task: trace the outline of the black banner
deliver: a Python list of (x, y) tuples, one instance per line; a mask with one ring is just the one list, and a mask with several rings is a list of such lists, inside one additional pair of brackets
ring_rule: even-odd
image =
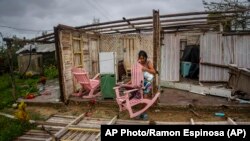
[(104, 141), (110, 141), (115, 139), (117, 140), (119, 139), (131, 141), (133, 140), (150, 139), (162, 140), (171, 139), (180, 139), (182, 138), (190, 140), (196, 140), (215, 139), (233, 141), (231, 140), (244, 141), (250, 140), (250, 126), (248, 125), (102, 125), (101, 128), (101, 140)]

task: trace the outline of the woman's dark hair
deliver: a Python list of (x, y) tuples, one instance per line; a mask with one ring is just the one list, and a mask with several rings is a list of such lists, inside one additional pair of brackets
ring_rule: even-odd
[(148, 57), (146, 52), (142, 50), (140, 50), (138, 54), (138, 59), (141, 55), (142, 56), (147, 60)]

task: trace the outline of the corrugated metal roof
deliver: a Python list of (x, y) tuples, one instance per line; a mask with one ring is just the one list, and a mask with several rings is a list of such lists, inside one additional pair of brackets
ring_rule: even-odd
[(21, 52), (26, 52), (32, 50), (33, 50), (37, 53), (40, 53), (51, 52), (55, 51), (55, 44), (34, 44), (36, 45), (30, 44), (25, 45), (23, 48), (22, 48), (17, 51), (16, 50), (16, 54), (23, 53)]

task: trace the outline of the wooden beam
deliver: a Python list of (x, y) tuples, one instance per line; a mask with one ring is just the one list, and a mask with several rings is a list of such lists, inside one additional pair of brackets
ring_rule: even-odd
[(87, 31), (98, 30), (103, 29), (107, 29), (117, 27), (126, 27), (129, 25), (127, 24), (119, 24), (115, 25), (112, 25), (99, 27), (95, 27), (84, 29), (82, 30)]
[[(163, 23), (171, 22), (184, 21), (200, 20), (205, 19), (219, 19), (229, 17), (233, 17), (231, 16), (223, 16), (209, 17), (205, 16), (203, 17), (199, 17), (185, 18), (172, 19), (162, 20), (160, 21), (161, 25)], [(135, 25), (140, 25), (149, 24), (153, 24), (153, 23), (152, 21), (148, 21), (146, 22), (136, 22), (132, 24)]]
[[(100, 23), (87, 25), (81, 26), (76, 27), (76, 29), (83, 29), (84, 28), (96, 26), (105, 25), (111, 24), (122, 23), (125, 21), (123, 20), (115, 20), (117, 21), (112, 21)], [(152, 19), (152, 16), (145, 16), (145, 17), (131, 18), (127, 20), (132, 21), (143, 20)]]
[(68, 130), (81, 131), (94, 132), (100, 132), (100, 129), (88, 128), (82, 128), (72, 127), (68, 127)]
[[(118, 29), (119, 32), (123, 32), (120, 30), (134, 29), (135, 32), (139, 32), (143, 30), (145, 30), (146, 27), (148, 31), (150, 29), (152, 30), (153, 29), (151, 25), (147, 26), (137, 26), (136, 28), (130, 27), (127, 25), (126, 26), (128, 27), (122, 28), (110, 28), (114, 26), (110, 26), (102, 27), (98, 28), (86, 29), (86, 31), (94, 30), (103, 29), (108, 27), (110, 29), (107, 29), (99, 31), (97, 31), (101, 33), (106, 32), (113, 31), (117, 32)], [(163, 29), (166, 28), (177, 28), (181, 26), (193, 26), (195, 24), (200, 24), (207, 25), (207, 23), (206, 21), (199, 21), (195, 22), (188, 22), (171, 24), (162, 24)], [(208, 24), (213, 24), (213, 22), (209, 23)], [(216, 23), (215, 21), (214, 23)]]
[[(66, 126), (60, 130), (55, 134), (56, 139), (60, 139), (60, 137), (66, 133), (71, 125), (74, 125), (80, 122), (80, 121), (85, 115), (85, 113), (82, 114), (76, 118), (76, 119), (72, 121)], [(53, 138), (50, 138), (45, 141), (49, 141)]]
[(193, 29), (187, 29), (173, 30), (165, 30), (162, 32), (167, 34), (168, 33), (184, 32), (199, 32), (210, 31), (212, 31), (208, 29), (210, 28), (197, 28)]
[(63, 76), (64, 76), (62, 72), (63, 68), (63, 62), (61, 54), (62, 52), (61, 48), (62, 49), (60, 45), (61, 45), (60, 40), (61, 40), (59, 36), (60, 32), (59, 34), (60, 31), (58, 27), (54, 27), (55, 39), (55, 48), (58, 66), (59, 83), (60, 87), (60, 99), (61, 101), (65, 101), (64, 93), (65, 93), (64, 89), (63, 80)]
[[(92, 30), (96, 30), (109, 28), (118, 27), (122, 27), (130, 25), (131, 26), (134, 28), (135, 28), (135, 25), (140, 25), (151, 24), (152, 26), (153, 22), (151, 21), (143, 22), (139, 22), (131, 23), (128, 19), (124, 18), (122, 19), (128, 23), (129, 24), (119, 24), (107, 26), (96, 27), (90, 28), (86, 28), (85, 30), (87, 31)], [(209, 19), (224, 19), (228, 17), (234, 17), (230, 15), (227, 16), (221, 16), (207, 17), (209, 16), (199, 17), (185, 18), (171, 19), (165, 20), (161, 20), (161, 23), (171, 22), (184, 21), (196, 20)]]
[(30, 40), (37, 40), (43, 38), (49, 37), (50, 36), (54, 36), (54, 33), (48, 33), (50, 34), (43, 35), (39, 37), (37, 37), (33, 39)]
[(133, 24), (131, 24), (129, 20), (128, 20), (124, 17), (123, 16), (123, 20), (127, 22), (129, 26), (133, 26), (131, 27), (135, 28)]
[[(235, 13), (249, 11), (250, 9), (241, 9), (243, 10), (239, 10), (225, 11), (216, 11), (210, 12), (212, 11), (199, 12), (195, 12), (183, 13), (173, 14), (161, 15), (160, 18), (176, 17), (183, 16), (201, 15), (204, 14), (211, 14), (228, 13)], [(124, 23), (124, 20), (115, 20), (117, 21), (102, 22), (104, 23), (91, 24), (82, 26), (74, 27), (77, 29), (83, 29), (85, 28), (98, 26), (111, 24)], [(131, 18), (126, 20), (132, 21), (147, 20), (153, 19), (153, 17), (151, 16), (144, 16), (146, 17)]]
[(221, 20), (221, 19), (225, 20), (225, 18), (229, 18), (232, 19), (229, 17), (233, 17), (235, 16), (228, 15), (226, 16), (219, 16), (207, 17), (209, 16), (198, 17), (184, 18), (173, 19), (161, 20), (161, 23), (172, 22), (183, 21), (187, 21), (200, 20), (204, 20), (202, 19), (208, 20), (206, 19), (213, 20), (217, 19)]
[(205, 62), (200, 62), (200, 64), (205, 65), (217, 67), (224, 68), (229, 68), (229, 66), (227, 65), (218, 64)]
[(53, 36), (51, 37), (37, 40), (34, 40), (34, 42), (39, 42), (43, 43), (44, 41), (44, 43), (48, 42), (48, 43), (53, 41), (49, 41), (52, 39), (54, 40), (55, 37)]
[(237, 32), (222, 32), (222, 35), (225, 36), (239, 35), (250, 35), (250, 31), (239, 31)]
[(71, 26), (60, 24), (57, 26), (59, 29), (65, 29), (72, 30), (76, 30), (76, 28)]
[(216, 14), (231, 13), (237, 13), (242, 12), (249, 11), (250, 9), (241, 9), (243, 10), (238, 10), (224, 11), (211, 11), (197, 12), (193, 12), (183, 13), (173, 14), (161, 15), (160, 18), (177, 17), (182, 16), (190, 16), (195, 15), (210, 14)]
[[(158, 58), (160, 47), (160, 20), (159, 9), (158, 11), (154, 10), (153, 11), (153, 66), (156, 70), (156, 72), (159, 68), (158, 63), (159, 56)], [(156, 82), (157, 78), (153, 79), (153, 92), (152, 92), (153, 94), (157, 92), (158, 91), (156, 86)]]
[(65, 126), (68, 124), (62, 123), (51, 122), (41, 121), (34, 121), (35, 124), (44, 125), (57, 126)]

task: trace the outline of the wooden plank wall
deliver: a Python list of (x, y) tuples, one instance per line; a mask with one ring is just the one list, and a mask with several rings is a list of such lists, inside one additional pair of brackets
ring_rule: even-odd
[(73, 83), (72, 78), (71, 69), (73, 66), (73, 54), (72, 35), (71, 31), (63, 30), (59, 32), (59, 36), (60, 48), (59, 47), (60, 53), (62, 60), (63, 70), (61, 70), (62, 72), (62, 79), (64, 87), (63, 86), (64, 92), (64, 97), (66, 101), (73, 92)]
[(64, 93), (65, 100), (68, 100), (69, 96), (76, 91), (82, 87), (75, 81), (75, 80), (70, 70), (74, 67), (84, 68), (85, 70), (89, 72), (90, 79), (91, 78), (96, 74), (99, 72), (98, 54), (99, 52), (99, 39), (92, 35), (73, 30), (64, 30), (66, 29), (59, 31), (59, 36), (60, 48), (59, 46), (60, 53), (62, 60), (61, 59), (63, 67), (62, 73), (62, 77)]
[(140, 50), (145, 50), (148, 54), (149, 59), (152, 61), (153, 51), (153, 34), (133, 34), (121, 35), (123, 34), (117, 35), (100, 35), (100, 37), (93, 35), (87, 34), (80, 31), (74, 30), (68, 30), (64, 29), (59, 31), (59, 43), (60, 45), (59, 50), (62, 60), (62, 80), (65, 100), (67, 100), (72, 93), (77, 91), (81, 87), (74, 79), (71, 72), (72, 67), (76, 66), (84, 69), (89, 72), (90, 77), (92, 77), (99, 72), (99, 51), (104, 52), (117, 52), (117, 60), (124, 60), (128, 70), (129, 66), (134, 63), (137, 59), (137, 55)]
[(148, 59), (152, 61), (153, 53), (153, 35), (151, 34), (118, 34), (118, 35), (102, 34), (100, 40), (100, 52), (116, 52), (117, 54), (117, 61), (124, 60), (124, 64), (127, 70), (128, 69), (129, 69), (131, 65), (132, 64), (137, 60), (138, 54), (139, 51), (142, 50), (146, 51), (148, 55)]

